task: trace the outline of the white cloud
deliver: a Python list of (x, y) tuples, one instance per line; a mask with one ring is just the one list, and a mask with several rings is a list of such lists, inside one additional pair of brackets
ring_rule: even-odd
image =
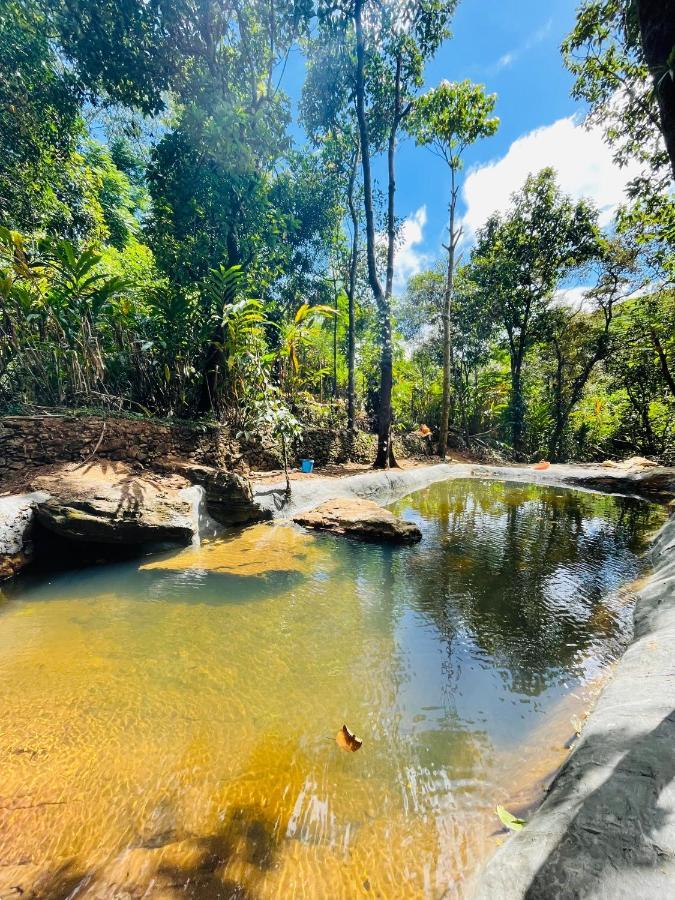
[(550, 31), (552, 26), (552, 19), (549, 19), (544, 25), (530, 35), (522, 44), (501, 56), (494, 65), (490, 66), (489, 70), (490, 74), (495, 74), (501, 70), (509, 67), (519, 59), (523, 55), (544, 40)]
[(495, 65), (495, 69), (497, 70), (509, 67), (515, 60), (517, 56), (517, 52), (511, 51), (513, 52), (508, 52), (501, 56)]
[(553, 298), (553, 305), (567, 307), (575, 311), (589, 308), (592, 306), (586, 298), (586, 292), (591, 289), (591, 285), (579, 285), (574, 287), (562, 288), (556, 291)]
[(404, 290), (410, 277), (420, 272), (429, 262), (431, 258), (429, 254), (418, 248), (424, 241), (424, 230), (427, 220), (426, 206), (422, 206), (418, 210), (407, 217), (401, 224), (395, 256), (394, 281), (394, 289), (397, 294)]
[(471, 240), (476, 231), (494, 211), (504, 211), (508, 207), (511, 194), (522, 187), (528, 175), (550, 165), (557, 170), (559, 183), (563, 191), (576, 199), (584, 197), (593, 201), (600, 209), (600, 225), (607, 225), (611, 220), (616, 207), (622, 202), (626, 183), (638, 173), (638, 164), (621, 169), (613, 162), (611, 152), (604, 141), (600, 128), (586, 129), (573, 117), (568, 117), (525, 134), (512, 143), (505, 157), (470, 170), (464, 183), (463, 196), (466, 208), (463, 223), (466, 238)]

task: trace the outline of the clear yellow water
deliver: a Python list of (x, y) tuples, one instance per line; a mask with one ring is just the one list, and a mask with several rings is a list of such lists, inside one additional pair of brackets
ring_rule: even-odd
[[(93, 567), (22, 582), (0, 604), (0, 897), (324, 898), (462, 896), (471, 876), (500, 839), (495, 803), (521, 809), (539, 799), (544, 776), (562, 760), (574, 723), (625, 642), (631, 617), (630, 592), (620, 588), (640, 573), (639, 553), (662, 513), (636, 501), (549, 488), (488, 482), (451, 481), (412, 495), (394, 508), (421, 524), (424, 540), (413, 548), (379, 547), (304, 532), (290, 525), (258, 525), (229, 539), (145, 560)], [(364, 740), (361, 751), (346, 754), (334, 739), (344, 722)]]

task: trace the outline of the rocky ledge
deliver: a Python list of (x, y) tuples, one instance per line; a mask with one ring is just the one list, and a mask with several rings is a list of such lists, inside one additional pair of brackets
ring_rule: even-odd
[(238, 473), (205, 465), (176, 460), (169, 460), (160, 465), (162, 470), (181, 475), (190, 482), (203, 488), (205, 504), (208, 515), (218, 523), (227, 526), (253, 523), (271, 518), (271, 513), (260, 506), (255, 500), (250, 482), (246, 477)]
[(329, 500), (311, 510), (298, 514), (293, 518), (296, 523), (309, 528), (326, 531), (334, 534), (347, 535), (364, 540), (400, 543), (414, 543), (422, 539), (421, 531), (414, 523), (401, 519), (372, 501), (352, 498), (340, 498)]
[(179, 476), (160, 477), (149, 473), (137, 473), (123, 463), (98, 462), (87, 465), (68, 464), (55, 473), (36, 478), (32, 486), (49, 496), (35, 507), (36, 520), (48, 530), (70, 541), (109, 544), (132, 544), (169, 541), (186, 544), (192, 540), (196, 529), (194, 499), (186, 491), (190, 483)]
[(31, 559), (33, 548), (32, 536), (34, 511), (37, 504), (47, 498), (46, 494), (37, 492), (0, 498), (0, 581), (11, 577), (25, 567)]
[(270, 514), (256, 504), (248, 479), (239, 474), (208, 466), (177, 460), (167, 461), (158, 473), (121, 462), (101, 459), (88, 463), (70, 463), (34, 478), (30, 493), (0, 497), (0, 580), (11, 577), (26, 566), (34, 556), (57, 557), (63, 550), (69, 559), (75, 547), (78, 554), (96, 552), (97, 557), (106, 557), (106, 546), (112, 556), (113, 549), (159, 543), (188, 544), (200, 530), (216, 533), (220, 526), (240, 525), (268, 518)]

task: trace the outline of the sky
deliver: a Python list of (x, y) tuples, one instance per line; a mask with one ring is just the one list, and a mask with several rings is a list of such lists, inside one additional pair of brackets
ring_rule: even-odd
[[(496, 135), (468, 148), (459, 203), (464, 232), (463, 247), (466, 254), (473, 234), (494, 210), (506, 209), (511, 193), (521, 187), (529, 173), (550, 165), (558, 170), (561, 187), (573, 197), (588, 197), (599, 206), (601, 225), (608, 224), (617, 205), (622, 201), (625, 183), (634, 173), (616, 167), (599, 131), (583, 128), (584, 107), (570, 96), (573, 78), (563, 65), (559, 45), (573, 27), (577, 2), (568, 0), (461, 0), (452, 24), (453, 34), (426, 68), (425, 88), (432, 87), (444, 79), (452, 81), (467, 79), (484, 84), (487, 90), (498, 94), (496, 113), (502, 122)], [(396, 291), (401, 292), (410, 276), (433, 263), (443, 252), (442, 245), (447, 239), (447, 208), (450, 180), (445, 163), (426, 148), (416, 147), (409, 138), (399, 145), (397, 156), (397, 214), (404, 220), (396, 267)], [(374, 168), (382, 184), (386, 184), (382, 160)]]

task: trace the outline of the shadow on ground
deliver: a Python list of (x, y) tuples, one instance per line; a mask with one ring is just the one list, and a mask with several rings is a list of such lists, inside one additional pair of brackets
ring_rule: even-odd
[[(581, 759), (572, 758), (572, 768), (581, 772), (581, 766), (603, 766), (602, 761), (616, 758), (618, 748), (626, 750), (609, 775), (583, 801), (556, 844), (534, 875), (524, 895), (529, 900), (556, 897), (591, 897), (607, 891), (610, 883), (616, 884), (616, 890), (621, 891), (621, 881), (627, 877), (640, 880), (647, 871), (662, 868), (669, 861), (672, 867), (675, 838), (672, 805), (660, 804), (664, 791), (668, 790), (675, 778), (675, 709), (648, 733), (626, 741), (626, 735), (621, 730), (607, 734), (590, 735), (580, 750)], [(556, 802), (554, 793), (546, 816), (549, 821), (558, 815), (560, 804), (568, 800), (569, 784)], [(625, 891), (636, 896), (653, 896), (652, 892), (639, 895), (625, 882)]]

